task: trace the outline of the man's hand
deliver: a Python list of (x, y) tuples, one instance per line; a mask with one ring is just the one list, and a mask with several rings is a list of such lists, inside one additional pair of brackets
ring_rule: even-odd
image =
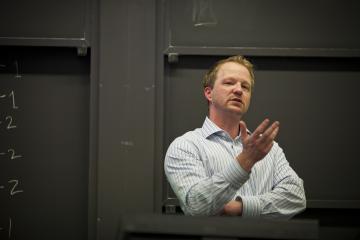
[(234, 216), (241, 216), (242, 212), (242, 203), (243, 202), (239, 201), (232, 200), (224, 206), (222, 213), (223, 215)]
[(273, 142), (279, 130), (279, 122), (275, 121), (272, 125), (268, 127), (269, 123), (269, 119), (265, 119), (256, 129), (251, 135), (247, 134), (246, 125), (244, 121), (240, 121), (241, 139), (243, 144), (243, 150), (237, 157), (237, 159), (242, 168), (248, 172), (250, 172), (254, 164), (265, 157), (271, 149), (273, 145)]

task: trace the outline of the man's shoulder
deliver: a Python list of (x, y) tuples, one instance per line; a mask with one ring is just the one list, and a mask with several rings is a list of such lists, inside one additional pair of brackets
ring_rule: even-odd
[(179, 136), (178, 137), (174, 139), (174, 141), (178, 141), (182, 142), (183, 141), (188, 142), (192, 142), (197, 141), (204, 138), (203, 135), (201, 127), (196, 129), (192, 130), (184, 133), (183, 135)]
[(196, 146), (205, 139), (204, 138), (201, 127), (193, 130), (187, 132), (180, 136), (176, 138), (171, 142), (170, 147), (179, 147), (183, 146), (185, 147), (192, 146)]

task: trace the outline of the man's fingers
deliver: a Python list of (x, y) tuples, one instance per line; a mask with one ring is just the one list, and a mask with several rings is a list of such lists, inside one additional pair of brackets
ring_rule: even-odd
[(274, 131), (279, 128), (280, 123), (277, 121), (275, 121), (271, 126), (267, 128), (265, 132), (261, 135), (263, 139), (264, 137), (265, 139), (269, 137), (271, 138)]
[(239, 126), (240, 124), (240, 132), (241, 136), (240, 134), (242, 140), (245, 140), (246, 139), (248, 135), (247, 133), (247, 129), (246, 125), (244, 121), (240, 121)]
[(274, 131), (271, 133), (270, 137), (273, 141), (277, 135), (279, 131), (279, 125), (280, 125), (278, 121), (277, 124), (275, 127)]
[(253, 133), (252, 135), (255, 139), (257, 138), (264, 133), (265, 130), (269, 123), (269, 119), (265, 119), (256, 129)]
[(258, 140), (258, 143), (267, 148), (267, 146), (273, 142), (278, 133), (279, 129), (279, 122), (274, 122), (265, 132)]
[[(242, 167), (248, 171), (256, 162), (264, 158), (269, 152), (274, 144), (274, 140), (278, 133), (279, 129), (279, 123), (280, 122), (276, 121), (268, 127), (269, 123), (269, 119), (265, 119), (257, 128), (254, 132), (249, 138), (248, 134), (242, 130), (246, 130), (244, 121), (240, 123), (241, 129), (241, 136), (242, 140), (245, 139), (247, 140), (243, 142), (244, 148), (243, 152), (239, 156), (238, 160)], [(245, 160), (243, 160), (245, 155)]]

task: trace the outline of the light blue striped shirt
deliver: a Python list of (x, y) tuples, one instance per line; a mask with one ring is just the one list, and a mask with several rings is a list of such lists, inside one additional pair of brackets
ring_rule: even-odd
[(266, 217), (289, 218), (305, 209), (306, 203), (305, 194), (302, 180), (289, 165), (282, 150), (276, 142), (268, 154), (253, 166), (250, 174), (245, 171), (236, 160), (236, 156), (242, 151), (242, 145), (240, 135), (233, 139), (207, 117), (202, 127), (188, 132), (174, 140), (170, 145), (167, 151), (164, 164), (165, 173), (170, 184), (180, 202), (181, 207), (185, 214), (192, 215), (215, 215), (221, 212), (225, 204), (237, 197), (241, 197), (243, 204), (243, 217), (254, 217), (259, 216)]

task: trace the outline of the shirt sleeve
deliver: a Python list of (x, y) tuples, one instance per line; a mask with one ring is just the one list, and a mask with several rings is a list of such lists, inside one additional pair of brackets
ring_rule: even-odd
[(169, 147), (165, 157), (164, 168), (167, 178), (173, 190), (177, 196), (184, 212), (189, 215), (215, 215), (221, 213), (224, 205), (234, 198), (237, 191), (249, 178), (249, 174), (244, 170), (241, 167), (235, 159), (225, 168), (223, 172), (216, 173), (212, 175), (208, 173), (204, 166), (204, 162), (201, 158), (199, 150), (197, 146), (189, 140), (181, 138), (177, 138)]
[(265, 194), (254, 196), (240, 196), (243, 203), (243, 211), (242, 215), (245, 217), (261, 216), (271, 218), (275, 217), (278, 218), (289, 219), (306, 208), (306, 201), (303, 181), (290, 166), (281, 148), (275, 143), (272, 155), (270, 156), (274, 158), (274, 172), (273, 189)]

